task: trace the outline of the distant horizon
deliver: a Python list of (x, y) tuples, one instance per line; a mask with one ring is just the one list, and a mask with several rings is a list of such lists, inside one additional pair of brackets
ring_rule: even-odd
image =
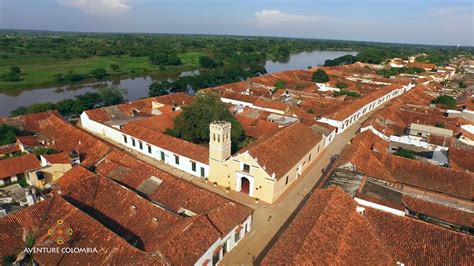
[(438, 46), (474, 46), (474, 14), (472, 2), (468, 0), (387, 0), (381, 1), (373, 0), (251, 0), (92, 0), (0, 0), (0, 28), (9, 29), (70, 32), (183, 34), (275, 37), (329, 40), (339, 40), (388, 43), (437, 45)]
[(464, 45), (442, 44), (420, 43), (387, 42), (382, 41), (362, 40), (340, 39), (319, 38), (307, 37), (292, 37), (282, 36), (260, 35), (249, 35), (227, 34), (200, 33), (156, 32), (137, 32), (103, 31), (77, 31), (59, 30), (37, 29), (8, 28), (0, 28), (0, 32), (34, 32), (57, 33), (87, 34), (138, 34), (161, 35), (168, 35), (209, 36), (213, 36), (217, 37), (221, 36), (232, 37), (241, 37), (264, 38), (274, 38), (293, 39), (312, 40), (325, 41), (348, 42), (370, 43), (373, 44), (399, 45), (422, 46), (436, 47), (463, 48), (474, 48), (474, 45)]

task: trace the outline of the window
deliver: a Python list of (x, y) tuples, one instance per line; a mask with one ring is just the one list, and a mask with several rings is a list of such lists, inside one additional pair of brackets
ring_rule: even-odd
[(204, 167), (202, 167), (200, 168), (201, 172), (200, 170), (201, 174), (200, 172), (201, 177), (204, 177), (205, 175), (205, 171)]
[(191, 161), (192, 171), (195, 172), (196, 170), (196, 162)]
[(132, 138), (131, 141), (132, 139), (132, 146), (135, 147), (135, 139)]
[[(308, 160), (309, 162), (311, 160), (312, 154), (310, 153)], [(319, 145), (318, 147), (318, 153), (319, 151)]]
[(237, 230), (235, 233), (234, 238), (234, 242), (238, 242), (240, 239), (240, 230)]
[(320, 146), (318, 144), (318, 148), (317, 152), (321, 151), (320, 150)]
[(152, 154), (152, 147), (150, 145), (146, 145), (148, 146), (148, 153)]
[(162, 150), (160, 153), (160, 155), (161, 161), (165, 161), (165, 154)]
[(175, 159), (175, 164), (179, 165), (179, 156), (178, 155), (174, 155)]
[(138, 143), (139, 143), (139, 147), (142, 151), (143, 149), (143, 144), (140, 140)]
[(289, 176), (286, 176), (285, 186), (286, 185), (287, 185), (289, 181)]
[(124, 135), (123, 136), (124, 143), (127, 143), (128, 142), (127, 137), (128, 136)]
[(250, 171), (250, 165), (246, 164), (243, 164), (243, 170), (242, 168), (243, 172), (249, 173)]

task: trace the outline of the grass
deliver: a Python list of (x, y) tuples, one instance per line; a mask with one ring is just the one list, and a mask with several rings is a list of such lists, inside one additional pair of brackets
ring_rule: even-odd
[[(179, 66), (167, 66), (163, 69), (156, 65), (153, 65), (149, 62), (148, 57), (110, 56), (105, 56), (85, 58), (74, 58), (69, 60), (61, 59), (57, 59), (44, 55), (22, 55), (0, 60), (0, 73), (8, 72), (11, 66), (19, 66), (22, 72), (20, 81), (12, 82), (0, 81), (0, 91), (20, 90), (30, 88), (34, 88), (51, 85), (61, 85), (52, 77), (56, 74), (65, 74), (70, 71), (83, 74), (88, 74), (92, 69), (99, 68), (103, 68), (107, 70), (109, 77), (132, 76), (138, 76), (148, 74), (157, 76), (171, 74), (196, 69), (199, 65), (198, 61), (199, 57), (206, 54), (199, 52), (188, 52), (179, 54), (183, 64)], [(120, 66), (120, 70), (116, 72), (109, 68), (111, 64), (116, 64)]]

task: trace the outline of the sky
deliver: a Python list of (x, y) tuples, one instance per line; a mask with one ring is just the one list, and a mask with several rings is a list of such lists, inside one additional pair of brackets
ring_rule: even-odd
[(274, 36), (387, 42), (474, 46), (474, 1), (457, 0), (288, 0), (104, 0), (0, 0), (0, 29), (20, 29), (95, 32), (132, 32), (210, 34)]

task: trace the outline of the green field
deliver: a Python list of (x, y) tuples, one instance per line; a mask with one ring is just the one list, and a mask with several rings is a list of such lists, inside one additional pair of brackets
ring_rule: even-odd
[[(198, 68), (199, 64), (198, 60), (200, 56), (205, 55), (205, 53), (197, 52), (188, 52), (178, 54), (182, 61), (182, 65), (176, 66), (166, 66), (164, 70), (157, 65), (153, 65), (149, 62), (148, 57), (112, 56), (97, 56), (86, 58), (74, 58), (69, 60), (59, 59), (55, 59), (48, 55), (17, 55), (14, 57), (0, 60), (0, 73), (8, 72), (11, 66), (16, 66), (20, 67), (22, 72), (20, 81), (12, 82), (0, 81), (0, 90), (7, 90), (11, 91), (53, 85), (59, 85), (54, 78), (54, 74), (65, 74), (70, 71), (82, 74), (88, 74), (92, 69), (99, 68), (103, 68), (107, 70), (108, 78), (123, 76), (138, 76), (146, 74), (159, 76), (173, 74)], [(116, 64), (120, 66), (120, 70), (116, 72), (109, 68), (111, 64)]]

